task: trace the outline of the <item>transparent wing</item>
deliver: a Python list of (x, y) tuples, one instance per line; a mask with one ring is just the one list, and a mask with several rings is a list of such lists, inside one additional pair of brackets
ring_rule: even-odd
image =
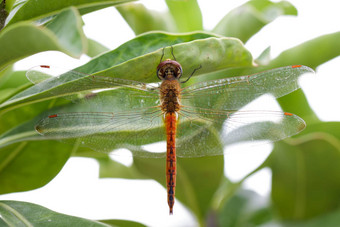
[[(305, 122), (299, 117), (291, 113), (276, 111), (259, 111), (255, 110), (247, 111), (219, 111), (203, 108), (198, 108), (182, 107), (180, 114), (180, 123), (178, 129), (178, 134), (177, 155), (181, 157), (196, 157), (223, 154), (223, 146), (244, 141), (274, 141), (281, 140), (287, 137), (297, 134), (305, 128)], [(210, 147), (206, 150), (196, 149), (200, 147)]]
[[(119, 113), (107, 112), (78, 112), (60, 113), (49, 115), (38, 122), (35, 127), (38, 132), (48, 138), (62, 140), (76, 138), (80, 138), (81, 145), (87, 146), (95, 150), (102, 152), (109, 152), (115, 149), (124, 147), (128, 148), (132, 146), (139, 146), (166, 140), (165, 139), (165, 131), (160, 109), (155, 108), (146, 108), (142, 110)], [(135, 156), (150, 157), (158, 157), (154, 154), (140, 153), (136, 153)]]
[(305, 66), (296, 65), (298, 66), (290, 66), (278, 68), (246, 76), (234, 77), (217, 80), (198, 83), (187, 87), (183, 88), (182, 93), (182, 103), (185, 105), (189, 105), (197, 107), (227, 110), (235, 110), (239, 109), (256, 98), (264, 94), (271, 94), (277, 98), (292, 92), (299, 88), (298, 82), (299, 76), (305, 73), (313, 72), (313, 70)]
[[(300, 74), (311, 71), (308, 67), (285, 67), (249, 76), (231, 78), (196, 84), (183, 89), (183, 106), (179, 114), (179, 119), (177, 141), (177, 152), (179, 157), (195, 157), (222, 154), (224, 145), (242, 141), (259, 140), (276, 141), (298, 133), (305, 127), (304, 121), (295, 115), (283, 112), (267, 111), (235, 111), (226, 109), (237, 109), (263, 93), (272, 93), (275, 97), (279, 97), (298, 88), (297, 79)], [(41, 82), (37, 85), (46, 90), (46, 85), (57, 86), (56, 91), (63, 95), (77, 91), (95, 90), (82, 97), (77, 103), (52, 113), (37, 123), (36, 130), (47, 137), (53, 139), (62, 139), (79, 138), (81, 143), (98, 151), (110, 152), (114, 149), (123, 147), (132, 148), (165, 140), (165, 131), (160, 108), (158, 88), (140, 82), (108, 77), (88, 75), (72, 71), (54, 78), (46, 79), (34, 79)], [(133, 155), (145, 157), (162, 157), (165, 153), (157, 154), (150, 152), (137, 152)], [(74, 81), (64, 75), (70, 75), (76, 79), (78, 83), (67, 83), (62, 80)], [(159, 148), (161, 152), (165, 152), (166, 146)], [(203, 150), (199, 147), (209, 147)]]
[[(38, 66), (28, 71), (27, 76), (41, 91), (48, 90), (52, 95), (72, 95), (71, 100), (76, 102), (63, 108), (50, 111), (45, 117), (36, 124), (36, 130), (47, 138), (73, 142), (75, 137), (80, 139), (82, 145), (87, 146), (95, 150), (105, 152), (109, 152), (117, 148), (132, 146), (138, 146), (164, 140), (165, 133), (159, 106), (159, 97), (158, 86), (153, 86), (136, 81), (102, 76), (90, 75), (75, 71), (68, 71), (64, 72), (63, 69), (47, 66)], [(135, 156), (151, 156), (151, 155), (140, 152)], [(83, 91), (83, 95), (78, 94)]]
[(137, 90), (145, 91), (152, 94), (157, 95), (158, 93), (158, 85), (155, 86), (136, 81), (111, 77), (115, 75), (100, 76), (102, 75), (88, 74), (84, 73), (70, 70), (70, 71), (60, 68), (46, 65), (41, 65), (32, 68), (26, 72), (26, 77), (33, 83), (37, 85), (30, 89), (30, 93), (32, 89), (38, 93), (47, 90), (54, 95), (67, 96), (79, 92), (83, 92), (92, 90), (107, 89), (114, 89), (123, 87), (127, 88), (131, 88)]

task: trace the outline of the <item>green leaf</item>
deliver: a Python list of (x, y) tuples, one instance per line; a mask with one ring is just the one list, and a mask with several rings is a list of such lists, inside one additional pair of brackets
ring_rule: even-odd
[(39, 142), (24, 142), (11, 145), (0, 149), (0, 194), (15, 192), (32, 190), (43, 186), (53, 179), (61, 169), (70, 156), (72, 151), (70, 146), (53, 141), (43, 141)]
[[(5, 133), (7, 130), (10, 136), (9, 128), (13, 130), (11, 131), (15, 134), (19, 132), (25, 134), (28, 128), (27, 125), (31, 123), (31, 127), (39, 120), (33, 118), (40, 114), (47, 109), (52, 107), (57, 104), (65, 104), (65, 102), (70, 102), (65, 99), (59, 99), (61, 100), (56, 100), (37, 103), (30, 105), (23, 106), (17, 109), (10, 111), (2, 111), (0, 119), (0, 133)], [(34, 130), (32, 127), (28, 130)], [(26, 122), (30, 120), (32, 122)], [(3, 138), (2, 136), (1, 134), (1, 138)]]
[(300, 134), (303, 135), (311, 133), (326, 133), (331, 135), (340, 141), (340, 122), (319, 122), (308, 125), (308, 126), (305, 131)]
[[(99, 162), (100, 168), (100, 175), (99, 173), (100, 178), (114, 178), (135, 179), (145, 179), (146, 177), (139, 173), (135, 166), (133, 164), (130, 168), (120, 163), (116, 162), (112, 160), (108, 157), (104, 158), (96, 158)], [(77, 151), (77, 155), (82, 155), (82, 153)]]
[[(150, 33), (144, 36), (140, 36), (111, 52), (101, 55), (83, 66), (76, 69), (77, 71), (91, 73), (102, 70), (94, 75), (131, 79), (144, 82), (154, 82), (158, 80), (155, 75), (155, 71), (162, 56), (163, 50), (159, 45), (154, 44), (154, 41), (164, 47), (177, 42), (189, 41), (198, 37), (205, 36), (201, 33), (195, 33), (191, 35), (175, 36), (162, 33)], [(206, 73), (219, 70), (230, 67), (238, 67), (252, 64), (252, 59), (250, 54), (238, 40), (227, 38), (212, 38), (201, 39), (190, 42), (181, 43), (172, 46), (177, 60), (181, 62), (184, 72), (185, 77), (201, 64), (203, 68), (196, 73), (195, 76)], [(82, 74), (76, 75), (69, 75), (66, 73), (57, 78), (52, 78), (36, 85), (17, 95), (6, 102), (0, 105), (0, 108), (12, 106), (12, 108), (20, 105), (27, 104), (58, 96), (70, 95), (77, 92), (89, 90), (89, 86), (77, 86), (81, 81), (85, 82), (89, 79)], [(150, 37), (157, 38), (163, 37), (162, 41), (148, 40), (153, 44), (148, 48), (143, 47), (139, 48), (135, 45), (141, 40), (145, 41), (145, 37)], [(118, 54), (122, 51), (134, 47), (134, 51), (131, 52), (130, 56), (123, 57)], [(170, 57), (170, 52), (168, 47), (164, 58)], [(136, 56), (136, 52), (139, 54), (145, 53), (141, 56)], [(107, 56), (115, 56), (109, 60)], [(108, 62), (113, 63), (108, 66)], [(149, 47), (149, 46), (144, 44), (144, 46)], [(105, 83), (102, 87), (105, 88)]]
[[(308, 66), (314, 69), (318, 66), (340, 55), (340, 45), (338, 41), (340, 38), (340, 32), (330, 34), (321, 36), (317, 38), (308, 41), (297, 46), (287, 50), (283, 52), (276, 58), (270, 63), (270, 67), (275, 67), (282, 66), (288, 64), (303, 64)], [(306, 98), (302, 91), (297, 91), (279, 99), (279, 103), (283, 109), (293, 112), (303, 118), (309, 124), (313, 124), (319, 122), (317, 117), (310, 107)], [(316, 56), (315, 53), (319, 53)]]
[(338, 200), (340, 196), (340, 170), (339, 166), (340, 158), (340, 145), (339, 140), (328, 134), (324, 133), (311, 133), (293, 140), (289, 143), (281, 141), (275, 144), (274, 150), (266, 162), (266, 165), (272, 169), (272, 196), (273, 204), (282, 220), (304, 220), (321, 215), (338, 208)]
[(114, 219), (116, 220), (100, 220), (101, 223), (109, 224), (111, 226), (119, 226), (124, 227), (122, 226), (133, 227), (146, 227), (146, 226), (140, 223), (132, 221), (124, 220), (120, 220)]
[(268, 0), (252, 0), (234, 9), (225, 16), (216, 26), (213, 30), (214, 33), (222, 35), (228, 37), (234, 37), (238, 38), (242, 41), (245, 42), (255, 34), (266, 25), (273, 21), (278, 17), (282, 15), (297, 15), (297, 11), (293, 5), (286, 1), (275, 2), (275, 3)]
[(0, 36), (0, 70), (12, 63), (18, 60), (36, 53), (49, 50), (56, 50), (61, 51), (73, 57), (79, 57), (84, 50), (85, 46), (85, 38), (81, 28), (81, 19), (75, 8), (70, 8), (57, 15), (47, 26), (47, 28), (42, 28), (27, 22), (18, 23), (1, 31)]
[(2, 220), (9, 226), (29, 226), (42, 227), (57, 226), (92, 227), (108, 227), (109, 225), (95, 221), (90, 220), (67, 215), (55, 212), (44, 207), (34, 204), (26, 202), (10, 201), (0, 201), (0, 215)]
[(277, 100), (283, 110), (291, 112), (299, 116), (305, 120), (307, 125), (312, 124), (319, 122), (318, 118), (310, 106), (305, 95), (301, 89), (299, 89), (285, 96), (281, 97)]
[(77, 8), (82, 11), (81, 14), (86, 13), (106, 7), (128, 2), (135, 1), (133, 0), (101, 0), (97, 1), (89, 0), (65, 0), (53, 1), (53, 4), (49, 1), (41, 0), (23, 0), (16, 3), (9, 15), (6, 21), (6, 26), (16, 23), (20, 21), (32, 20), (36, 20), (55, 15), (59, 13), (64, 9), (73, 6)]
[(96, 41), (91, 39), (87, 39), (87, 43), (88, 49), (86, 53), (88, 56), (93, 57), (94, 57), (105, 52), (109, 50), (109, 49)]
[(25, 71), (19, 71), (13, 72), (11, 67), (7, 67), (6, 69), (0, 72), (0, 102), (2, 102), (7, 99), (32, 85), (31, 84), (27, 79), (25, 73)]
[(299, 45), (284, 51), (277, 58), (273, 59), (269, 66), (276, 67), (285, 65), (290, 64), (302, 64), (310, 67), (314, 69), (318, 66), (340, 55), (340, 45), (339, 41), (340, 37), (340, 32), (333, 33), (321, 36), (303, 43)]
[(68, 159), (72, 151), (72, 146), (54, 141), (32, 141), (13, 144), (14, 142), (18, 142), (26, 140), (34, 139), (38, 140), (39, 134), (34, 130), (34, 126), (38, 120), (35, 116), (52, 104), (48, 102), (42, 102), (31, 105), (28, 105), (2, 114), (0, 118), (0, 134), (0, 148), (0, 193), (6, 193), (18, 191), (24, 191), (34, 189), (43, 186), (55, 177)]
[(136, 35), (155, 30), (173, 32), (177, 31), (173, 20), (170, 14), (162, 12), (162, 13), (156, 11), (148, 10), (144, 5), (131, 3), (132, 4), (126, 4), (116, 7), (119, 12), (129, 25)]
[[(31, 85), (31, 83), (27, 80), (26, 75), (26, 71), (17, 71), (13, 72), (10, 68), (5, 68), (7, 69), (5, 70), (1, 71), (6, 73), (5, 74), (5, 75), (0, 76), (0, 89), (13, 88), (18, 88), (16, 87)], [(8, 71), (6, 72), (4, 71)], [(11, 70), (8, 70), (9, 69)]]
[[(262, 197), (255, 192), (241, 189), (226, 202), (216, 215), (218, 220), (219, 226), (229, 227), (246, 226), (259, 226), (271, 220), (273, 215), (266, 198)], [(212, 214), (212, 218), (214, 217)]]
[(337, 226), (340, 222), (340, 211), (339, 209), (333, 212), (328, 212), (323, 215), (313, 218), (304, 222), (298, 222), (300, 221), (295, 222), (291, 222), (283, 223), (281, 224), (286, 224), (286, 226), (295, 227), (311, 227), (330, 226)]
[(202, 21), (202, 17), (200, 9), (197, 0), (188, 0), (184, 1), (172, 0), (166, 0), (167, 5), (174, 20), (176, 24), (177, 28), (179, 32), (189, 32), (203, 30)]
[(46, 24), (46, 28), (54, 32), (55, 35), (63, 48), (74, 54), (75, 56), (79, 56), (83, 53), (86, 46), (86, 39), (82, 29), (82, 21), (78, 11), (73, 6), (62, 11), (53, 18), (50, 22)]
[(270, 54), (271, 48), (269, 47), (265, 49), (255, 61), (257, 63), (260, 65), (268, 65), (270, 63), (271, 59)]

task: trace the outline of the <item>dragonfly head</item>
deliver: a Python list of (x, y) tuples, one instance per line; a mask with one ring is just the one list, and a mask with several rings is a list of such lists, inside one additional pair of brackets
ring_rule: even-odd
[(161, 80), (173, 80), (177, 79), (177, 80), (181, 77), (182, 73), (182, 68), (180, 64), (176, 61), (174, 60), (168, 59), (164, 61), (163, 61), (158, 65), (157, 70), (157, 77)]

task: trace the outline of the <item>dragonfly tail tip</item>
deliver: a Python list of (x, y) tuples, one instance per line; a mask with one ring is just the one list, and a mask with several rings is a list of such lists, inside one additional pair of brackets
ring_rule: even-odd
[(173, 210), (174, 209), (170, 208), (169, 215), (173, 215)]

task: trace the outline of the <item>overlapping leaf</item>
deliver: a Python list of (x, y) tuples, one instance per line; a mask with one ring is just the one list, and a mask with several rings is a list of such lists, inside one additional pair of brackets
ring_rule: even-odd
[(216, 26), (213, 30), (214, 33), (229, 37), (236, 37), (245, 42), (267, 24), (271, 22), (279, 16), (284, 15), (297, 15), (297, 11), (293, 5), (286, 1), (274, 2), (267, 0), (252, 0), (239, 7), (234, 9), (225, 16)]
[(6, 21), (6, 26), (16, 23), (20, 21), (32, 20), (36, 20), (46, 18), (46, 17), (55, 15), (59, 13), (64, 9), (71, 6), (75, 6), (76, 7), (84, 13), (86, 13), (103, 8), (119, 4), (126, 2), (130, 2), (135, 0), (103, 0), (99, 1), (89, 0), (70, 0), (72, 1), (66, 0), (56, 1), (51, 4), (51, 2), (42, 0), (25, 0), (21, 1), (17, 1), (9, 15)]
[(2, 30), (0, 34), (0, 70), (12, 63), (23, 58), (39, 52), (51, 50), (57, 50), (78, 58), (86, 49), (86, 40), (82, 30), (81, 19), (79, 14), (75, 8), (70, 8), (63, 11), (52, 20), (49, 23), (46, 27), (40, 27), (30, 22), (23, 22), (17, 23)]
[(51, 226), (68, 226), (101, 227), (107, 227), (111, 226), (100, 222), (99, 222), (58, 213), (38, 205), (30, 203), (25, 202), (11, 201), (0, 201), (0, 217), (1, 215), (0, 224), (4, 222), (6, 226), (42, 226), (46, 227)]

